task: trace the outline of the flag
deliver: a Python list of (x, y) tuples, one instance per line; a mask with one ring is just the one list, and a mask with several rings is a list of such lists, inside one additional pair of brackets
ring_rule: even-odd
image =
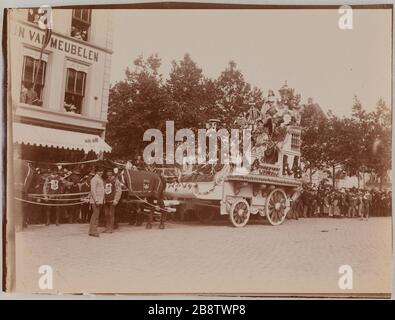
[(34, 77), (33, 90), (35, 90), (37, 82), (37, 80), (40, 68), (41, 68), (42, 56), (44, 48), (49, 44), (51, 37), (52, 33), (52, 29), (50, 28), (46, 28), (44, 36), (39, 58), (37, 70), (34, 70), (33, 73)]
[(42, 46), (44, 48), (46, 48), (48, 45), (50, 41), (52, 33), (52, 29), (47, 28), (44, 35), (44, 40)]

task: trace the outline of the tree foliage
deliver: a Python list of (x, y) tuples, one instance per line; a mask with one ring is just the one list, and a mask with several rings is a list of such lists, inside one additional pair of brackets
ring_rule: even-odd
[[(190, 128), (194, 130), (205, 127), (205, 123), (212, 118), (220, 119), (222, 127), (230, 129), (237, 117), (248, 111), (252, 104), (260, 110), (265, 100), (261, 89), (251, 86), (244, 78), (236, 63), (231, 61), (217, 79), (206, 78), (202, 70), (188, 53), (179, 61), (173, 61), (171, 70), (166, 80), (160, 72), (161, 60), (157, 55), (152, 55), (145, 59), (141, 56), (134, 60), (132, 68), (126, 68), (125, 79), (116, 83), (110, 89), (107, 130), (105, 136), (113, 148), (112, 156), (118, 158), (130, 158), (141, 154), (146, 143), (142, 138), (145, 131), (151, 127), (164, 131), (165, 120), (174, 120), (177, 128)], [(303, 107), (301, 113), (302, 139), (301, 150), (301, 159), (305, 168), (311, 172), (326, 168), (338, 175), (335, 169), (340, 166), (349, 175), (355, 175), (361, 172), (371, 172), (383, 177), (391, 168), (391, 111), (383, 100), (379, 100), (374, 111), (368, 112), (355, 96), (351, 117), (339, 117), (331, 112), (325, 114), (317, 103), (310, 100)], [(301, 97), (292, 90), (287, 90), (288, 96), (280, 98), (287, 100), (287, 104), (294, 106), (300, 103)]]
[(216, 100), (217, 92), (215, 87), (211, 80), (204, 77), (202, 71), (191, 58), (187, 53), (180, 62), (172, 61), (172, 69), (170, 73), (169, 78), (166, 83), (165, 88), (169, 96), (170, 102), (165, 113), (167, 118), (175, 121), (176, 125), (181, 128), (188, 128), (197, 129), (203, 127), (207, 120), (207, 115), (214, 106)]
[(218, 97), (216, 107), (217, 117), (226, 128), (230, 129), (237, 116), (249, 110), (250, 105), (255, 105), (259, 110), (262, 106), (264, 101), (262, 91), (255, 87), (253, 89), (249, 83), (245, 82), (244, 77), (240, 70), (237, 69), (237, 65), (234, 61), (230, 61), (226, 69), (221, 74), (217, 80), (216, 85), (218, 92)]
[(310, 173), (314, 173), (317, 169), (322, 169), (324, 165), (323, 149), (324, 147), (322, 143), (323, 140), (322, 133), (325, 129), (327, 121), (327, 117), (323, 112), (319, 105), (311, 101), (308, 104), (304, 105), (301, 114), (301, 123), (302, 129), (301, 142), (301, 151), (302, 161), (304, 162), (306, 170), (310, 170)]
[(164, 124), (162, 120), (162, 115), (167, 108), (169, 100), (163, 84), (162, 76), (158, 72), (161, 62), (158, 56), (154, 55), (145, 60), (141, 56), (135, 60), (133, 70), (126, 69), (126, 79), (117, 83), (110, 89), (107, 132), (107, 138), (113, 149), (113, 156), (123, 158), (141, 154), (141, 149), (143, 145), (142, 137), (145, 131), (150, 128), (163, 128)]
[(355, 175), (359, 176), (360, 172), (369, 172), (377, 174), (379, 177), (383, 177), (391, 167), (391, 112), (383, 100), (379, 100), (374, 111), (370, 112), (364, 109), (360, 101), (355, 96), (351, 117), (339, 117), (330, 112), (325, 116), (317, 105), (313, 104), (305, 105), (302, 114), (302, 159), (305, 164), (305, 168), (313, 170), (328, 168), (331, 176), (339, 166), (350, 176)]

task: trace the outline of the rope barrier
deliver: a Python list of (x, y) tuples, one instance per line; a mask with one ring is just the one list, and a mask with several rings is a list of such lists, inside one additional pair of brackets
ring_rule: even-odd
[(51, 197), (57, 197), (72, 196), (83, 195), (87, 195), (91, 192), (81, 192), (79, 193), (74, 193), (56, 194), (46, 194), (48, 195), (42, 194), (28, 194), (29, 197), (45, 197), (45, 196), (50, 198)]
[(41, 165), (58, 166), (66, 166), (70, 165), (83, 164), (92, 163), (100, 161), (100, 159), (93, 159), (95, 160), (90, 160), (74, 162), (66, 162), (62, 163), (62, 162), (55, 163), (43, 162), (39, 162), (30, 160), (26, 160), (27, 162)]
[(115, 161), (111, 160), (107, 160), (110, 162), (119, 166), (126, 167), (126, 164), (119, 163)]
[[(87, 196), (87, 198), (84, 198), (80, 197), (82, 198), (77, 198), (65, 199), (61, 199), (51, 198), (50, 201), (74, 201), (86, 199), (89, 200)], [(45, 198), (41, 197), (32, 197), (33, 199), (40, 200), (40, 201), (43, 200), (45, 201)]]
[[(14, 199), (22, 202), (38, 205), (45, 206), (69, 206), (83, 204), (87, 203), (87, 201), (78, 202), (74, 203), (64, 204), (51, 204), (38, 202), (32, 201), (27, 200), (15, 197), (14, 198)], [(150, 206), (155, 208), (155, 210), (164, 211), (162, 212), (170, 213), (173, 211), (171, 210), (164, 209), (156, 205), (154, 205), (145, 200), (140, 197), (136, 195), (134, 196), (139, 199), (142, 202)], [(51, 201), (57, 200), (55, 199), (51, 199)]]
[(64, 204), (50, 204), (38, 202), (31, 201), (15, 197), (14, 198), (14, 199), (22, 202), (38, 205), (45, 206), (70, 206), (82, 204), (87, 203), (86, 201), (74, 203)]

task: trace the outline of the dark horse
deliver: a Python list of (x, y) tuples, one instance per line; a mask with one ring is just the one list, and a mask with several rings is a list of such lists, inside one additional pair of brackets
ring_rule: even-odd
[(15, 224), (18, 230), (27, 227), (27, 221), (28, 219), (27, 214), (31, 209), (29, 205), (23, 202), (24, 201), (28, 200), (28, 193), (32, 191), (34, 185), (38, 177), (34, 168), (29, 162), (19, 159), (15, 159), (13, 162), (13, 177), (14, 187), (13, 191), (14, 199), (14, 212), (16, 212), (15, 219)]
[[(147, 171), (135, 170), (125, 168), (122, 170), (120, 178), (127, 187), (130, 200), (143, 203), (142, 207), (148, 209), (148, 221), (146, 227), (148, 229), (152, 228), (153, 216), (156, 211), (160, 214), (160, 223), (159, 228), (163, 230), (167, 212), (164, 206), (163, 196), (166, 185), (164, 178), (159, 174)], [(141, 210), (139, 205), (138, 211)]]

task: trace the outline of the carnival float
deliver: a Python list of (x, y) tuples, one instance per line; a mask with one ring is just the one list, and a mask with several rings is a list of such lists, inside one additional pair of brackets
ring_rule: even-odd
[[(301, 185), (300, 148), (301, 144), (300, 111), (300, 95), (295, 95), (293, 90), (285, 83), (279, 90), (279, 98), (270, 90), (260, 110), (252, 104), (248, 111), (238, 117), (234, 122), (234, 126), (241, 129), (250, 128), (252, 133), (251, 165), (248, 171), (243, 167), (230, 164), (221, 164), (197, 166), (191, 170), (184, 170), (177, 181), (167, 183), (164, 193), (167, 199), (176, 200), (179, 204), (177, 211), (182, 216), (193, 214), (197, 215), (202, 222), (210, 221), (215, 215), (228, 216), (232, 225), (236, 227), (244, 227), (250, 219), (251, 215), (259, 215), (266, 218), (271, 225), (279, 225), (283, 223), (290, 208), (293, 196), (297, 193)], [(221, 125), (217, 119), (211, 119), (206, 127), (215, 130)]]

